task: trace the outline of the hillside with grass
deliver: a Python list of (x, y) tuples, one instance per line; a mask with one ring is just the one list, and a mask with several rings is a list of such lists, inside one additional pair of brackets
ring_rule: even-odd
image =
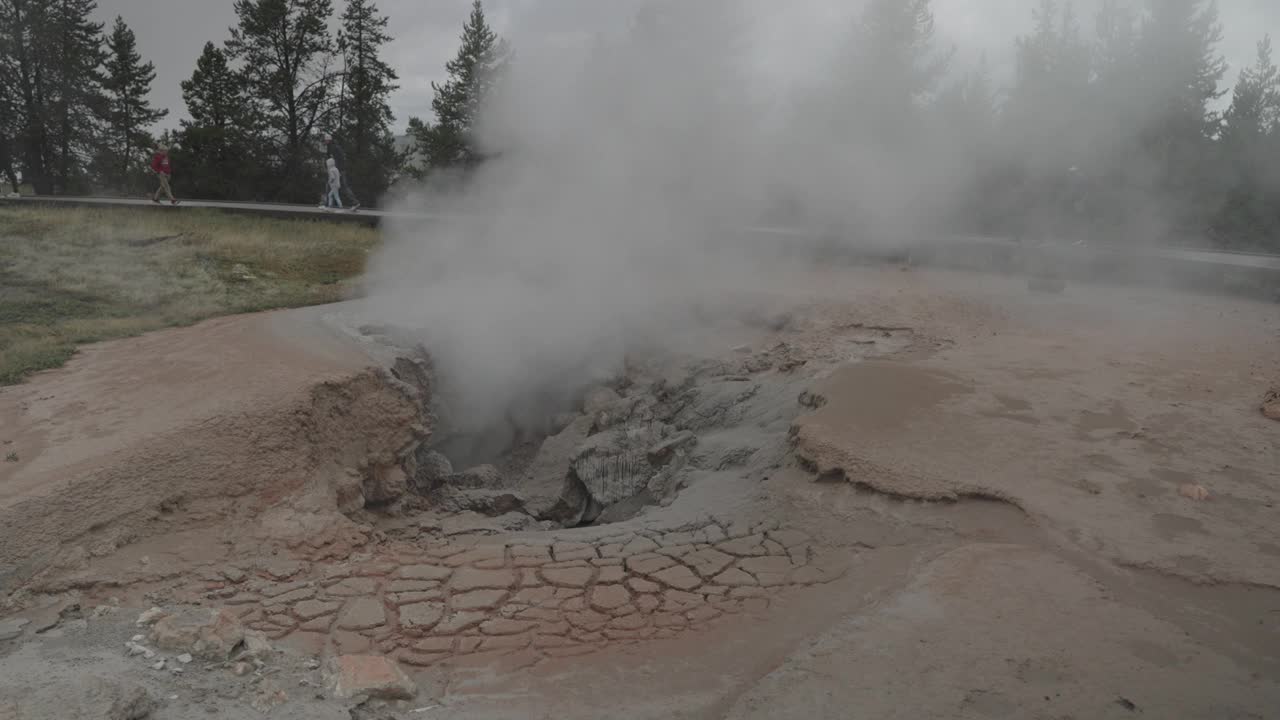
[(297, 220), (256, 219), (198, 210), (164, 214), (148, 210), (27, 207), (0, 207), (0, 385), (17, 383), (33, 372), (58, 367), (73, 355), (79, 345), (192, 323), (215, 316), (328, 303), (349, 297), (378, 236), (375, 230), (351, 225)]

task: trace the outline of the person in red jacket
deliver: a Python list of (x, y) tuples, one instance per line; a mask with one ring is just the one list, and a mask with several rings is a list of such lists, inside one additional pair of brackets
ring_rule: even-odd
[(159, 196), (162, 191), (167, 196), (171, 204), (177, 205), (178, 201), (173, 196), (170, 185), (171, 167), (167, 145), (160, 145), (152, 157), (151, 170), (157, 175), (160, 185), (152, 196), (153, 203), (160, 203)]

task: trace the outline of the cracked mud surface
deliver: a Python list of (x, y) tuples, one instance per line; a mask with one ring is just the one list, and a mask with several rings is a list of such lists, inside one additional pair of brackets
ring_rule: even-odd
[(230, 569), (198, 585), (208, 600), (231, 608), (249, 626), (300, 650), (322, 653), (382, 652), (412, 667), (428, 667), (446, 661), (481, 663), (517, 653), (522, 663), (531, 665), (543, 659), (589, 654), (607, 645), (673, 637), (702, 630), (719, 618), (764, 613), (774, 595), (791, 587), (820, 585), (841, 577), (843, 570), (833, 558), (816, 558), (811, 539), (802, 531), (779, 529), (775, 522), (759, 525), (707, 522), (676, 532), (638, 530), (587, 543), (546, 539), (502, 544), (480, 543), (393, 547), (338, 563), (269, 562)]
[[(659, 413), (678, 435), (669, 501), (633, 507), (618, 523), (547, 530), (515, 512), (493, 517), (406, 505), (336, 513), (333, 496), (372, 498), (389, 483), (386, 471), (364, 471), (364, 483), (326, 470), (325, 455), (306, 456), (308, 474), (274, 490), (217, 492), (150, 507), (145, 498), (115, 523), (58, 537), (55, 526), (42, 531), (48, 563), (11, 595), (0, 620), (31, 618), (0, 644), (0, 698), (0, 717), (57, 717), (43, 698), (87, 672), (128, 679), (161, 700), (152, 717), (418, 718), (795, 718), (848, 716), (993, 718), (1270, 717), (1280, 695), (1280, 527), (1273, 520), (1280, 489), (1280, 426), (1258, 412), (1258, 401), (1280, 376), (1280, 323), (1273, 305), (1160, 292), (1071, 287), (1062, 297), (1029, 296), (1017, 281), (947, 273), (860, 271), (779, 274), (769, 300), (790, 314), (788, 323), (726, 330), (685, 348), (692, 393)], [(224, 666), (157, 673), (121, 652), (138, 611), (153, 605), (225, 608), (286, 651), (241, 679)], [(114, 412), (145, 418), (161, 396), (130, 397), (123, 364), (137, 364), (137, 347), (112, 343), (19, 391), (0, 393), (0, 411), (23, 429), (15, 438), (68, 438), (85, 423), (70, 404), (108, 396)], [(258, 354), (291, 348), (288, 364), (241, 398), (225, 392), (211, 412), (272, 397), (295, 418), (332, 406), (305, 401), (316, 382), (343, 383), (370, 359), (340, 342), (303, 353), (326, 310), (277, 315), (292, 322), (234, 319), (214, 330), (252, 338)], [(418, 693), (411, 701), (337, 702), (326, 697), (319, 659), (354, 653), (388, 656), (415, 679)], [(36, 468), (61, 462), (39, 451), (0, 477), (0, 507), (41, 500), (52, 488), (24, 494)], [(144, 338), (153, 356), (180, 365), (199, 328)], [(412, 432), (370, 455), (377, 469), (403, 454)], [(354, 447), (364, 441), (320, 422), (307, 431)], [(181, 428), (209, 420), (185, 409), (158, 413)], [(402, 406), (379, 389), (368, 412)], [(135, 447), (99, 427), (95, 442)], [(98, 467), (85, 482), (115, 477)], [(67, 457), (92, 458), (88, 444)]]

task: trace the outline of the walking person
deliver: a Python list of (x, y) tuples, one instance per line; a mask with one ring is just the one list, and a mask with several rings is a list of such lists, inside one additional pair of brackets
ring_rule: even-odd
[(344, 151), (331, 134), (326, 134), (324, 138), (325, 144), (325, 156), (335, 161), (342, 178), (341, 191), (350, 203), (352, 212), (358, 211), (361, 205), (350, 185), (349, 167)]
[(327, 188), (327, 192), (325, 200), (325, 206), (326, 210), (331, 211), (335, 209), (342, 209), (342, 203), (340, 195), (340, 191), (342, 186), (342, 173), (338, 168), (335, 159), (329, 157), (326, 162), (328, 175)]
[(162, 192), (166, 195), (172, 205), (180, 204), (173, 196), (170, 183), (171, 177), (171, 166), (168, 146), (162, 144), (157, 149), (152, 158), (151, 169), (156, 175), (159, 181), (159, 186), (152, 196), (153, 202), (160, 204), (159, 197)]

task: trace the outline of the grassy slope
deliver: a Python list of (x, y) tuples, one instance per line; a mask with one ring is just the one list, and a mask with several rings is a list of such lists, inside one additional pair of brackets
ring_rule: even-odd
[(351, 283), (364, 269), (365, 259), (377, 240), (376, 230), (321, 222), (245, 218), (212, 211), (186, 210), (162, 213), (152, 210), (21, 207), (0, 207), (0, 385), (19, 382), (30, 373), (59, 366), (73, 355), (78, 345), (197, 321), (221, 315), (332, 302), (351, 295)]

